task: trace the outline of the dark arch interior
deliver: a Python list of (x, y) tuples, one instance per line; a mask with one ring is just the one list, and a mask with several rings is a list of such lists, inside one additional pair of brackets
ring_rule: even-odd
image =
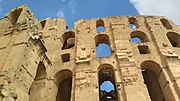
[(57, 72), (55, 76), (55, 82), (57, 83), (58, 87), (58, 92), (56, 97), (56, 101), (71, 101), (71, 97), (72, 83), (72, 72), (69, 70), (62, 70), (58, 72)]
[(71, 101), (71, 96), (72, 82), (72, 77), (68, 77), (70, 78), (66, 78), (65, 80), (61, 81), (60, 85), (59, 83), (58, 93), (56, 97), (56, 101)]
[(161, 22), (166, 29), (172, 29), (172, 27), (168, 20), (166, 19), (160, 19)]
[(170, 42), (173, 47), (180, 47), (180, 35), (176, 33), (172, 32), (168, 32), (167, 35), (168, 38)]
[(68, 53), (63, 54), (61, 56), (62, 62), (66, 62), (70, 61), (70, 54)]
[(22, 13), (23, 9), (21, 8), (19, 8), (17, 9), (12, 12), (7, 16), (10, 21), (14, 24), (16, 24), (21, 13)]
[[(99, 97), (100, 101), (118, 101), (116, 88), (114, 73), (113, 69), (110, 67), (108, 66), (110, 65), (101, 65), (100, 69), (101, 68), (98, 73), (99, 83)], [(113, 87), (110, 89), (109, 90), (109, 91), (102, 89), (102, 87), (101, 87), (104, 82), (109, 82), (109, 85), (110, 83)]]
[(160, 72), (160, 68), (159, 65), (154, 62), (149, 61), (145, 61), (147, 62), (143, 62), (141, 65), (141, 69), (142, 67), (141, 71), (144, 79), (144, 83), (146, 84), (149, 94), (149, 95), (151, 99), (151, 101), (165, 101), (165, 97), (161, 88), (160, 84), (158, 80), (158, 73)]
[(73, 48), (75, 45), (75, 33), (71, 31), (64, 33), (62, 37), (63, 39), (63, 45), (62, 50), (67, 49)]

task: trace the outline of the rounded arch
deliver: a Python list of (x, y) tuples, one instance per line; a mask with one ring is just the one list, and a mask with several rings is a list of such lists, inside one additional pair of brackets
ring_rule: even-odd
[(75, 37), (75, 33), (72, 31), (68, 31), (66, 32), (62, 35), (63, 41), (64, 41), (71, 37)]
[(114, 68), (111, 64), (105, 63), (98, 66), (98, 71), (100, 71), (105, 68), (108, 69), (115, 71), (114, 70)]
[(69, 32), (65, 32), (62, 36), (63, 41), (63, 45), (62, 49), (67, 49), (71, 48), (75, 46), (75, 33), (72, 31), (67, 31)]
[(96, 32), (101, 32), (105, 30), (104, 21), (101, 19), (100, 19), (96, 21)]
[(105, 34), (99, 34), (95, 36), (95, 42), (96, 46), (97, 46), (102, 43), (104, 43), (110, 45), (110, 43), (109, 36)]
[(58, 87), (60, 83), (64, 80), (68, 78), (71, 78), (73, 74), (74, 73), (70, 70), (68, 69), (64, 69), (59, 71), (54, 75), (54, 80)]
[(148, 42), (149, 40), (147, 36), (144, 32), (140, 31), (133, 31), (133, 33), (132, 31), (130, 35), (131, 39), (135, 38), (139, 38), (140, 40), (140, 42)]
[(166, 29), (172, 29), (172, 27), (168, 20), (163, 18), (159, 20), (161, 21), (161, 22)]
[(103, 26), (104, 26), (104, 21), (101, 19), (100, 19), (96, 21), (96, 27)]
[(180, 47), (180, 35), (177, 33), (173, 32), (169, 32), (166, 34), (170, 42), (173, 47)]
[[(117, 101), (118, 100), (116, 87), (115, 76), (114, 67), (112, 65), (108, 64), (101, 64), (98, 68), (98, 73), (99, 89), (99, 97), (100, 101), (104, 101), (109, 100)], [(102, 89), (101, 87), (104, 82), (105, 82), (107, 81), (111, 82), (109, 83), (113, 85), (111, 89), (110, 88), (110, 92), (107, 91)]]
[(137, 19), (133, 17), (129, 17), (128, 21), (130, 25), (130, 26), (132, 29), (136, 29), (139, 28), (138, 20)]
[(141, 65), (141, 70), (144, 81), (144, 83), (147, 87), (149, 94), (150, 97), (152, 101), (165, 101), (166, 98), (165, 98), (164, 94), (168, 94), (169, 93), (165, 92), (162, 82), (163, 80), (163, 82), (166, 81), (162, 78), (162, 74), (160, 78), (159, 77), (161, 69), (160, 65), (157, 63), (153, 61), (149, 60), (146, 61), (142, 62)]
[(112, 55), (112, 51), (111, 50), (109, 36), (105, 34), (99, 34), (95, 36), (95, 40), (96, 52), (96, 57), (99, 58), (104, 57), (108, 57)]
[(141, 69), (147, 69), (152, 71), (156, 74), (158, 74), (161, 70), (161, 68), (159, 64), (151, 60), (145, 60), (147, 61), (143, 61), (140, 66), (141, 66)]
[(56, 83), (58, 87), (58, 91), (56, 97), (56, 101), (71, 101), (72, 84), (72, 71), (71, 71), (67, 69), (64, 69), (56, 73), (54, 78)]
[(115, 82), (114, 78), (115, 80), (114, 75), (114, 67), (112, 65), (108, 64), (101, 64), (98, 68), (98, 75), (100, 79), (99, 82), (100, 86), (104, 81), (110, 80), (109, 81), (114, 84)]

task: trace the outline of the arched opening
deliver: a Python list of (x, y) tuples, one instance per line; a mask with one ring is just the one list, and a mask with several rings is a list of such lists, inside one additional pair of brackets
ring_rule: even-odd
[(13, 24), (16, 24), (20, 15), (23, 10), (22, 8), (19, 8), (11, 12), (10, 13), (7, 17)]
[(160, 19), (161, 22), (166, 29), (172, 29), (172, 27), (168, 20), (166, 19)]
[(165, 101), (165, 97), (161, 88), (162, 86), (159, 82), (159, 77), (158, 77), (161, 70), (160, 66), (156, 62), (150, 61), (143, 61), (145, 62), (141, 63), (141, 71), (144, 79), (144, 83), (146, 84), (150, 97), (152, 101)]
[(131, 17), (128, 19), (129, 23), (129, 27), (134, 30), (135, 30), (139, 27), (138, 20), (135, 19), (137, 18)]
[(144, 42), (148, 42), (149, 41), (146, 34), (144, 32), (140, 31), (134, 31), (130, 34), (131, 40), (131, 41), (135, 43)]
[(180, 47), (180, 35), (174, 32), (169, 32), (168, 31), (167, 36), (170, 42), (173, 47)]
[(63, 45), (62, 50), (67, 49), (74, 48), (75, 46), (75, 33), (71, 31), (64, 33), (62, 37), (63, 39)]
[(100, 65), (98, 69), (99, 70), (98, 74), (99, 86), (99, 97), (100, 101), (118, 101), (116, 86), (115, 81), (115, 76), (114, 71), (112, 66), (108, 64), (102, 64), (104, 65)]
[(45, 97), (44, 93), (40, 93), (42, 92), (46, 92), (46, 90), (44, 89), (46, 85), (46, 82), (45, 84), (47, 76), (46, 69), (43, 63), (41, 62), (40, 62), (37, 69), (36, 75), (34, 81), (31, 86), (30, 90), (29, 91), (29, 101), (39, 101), (40, 98), (42, 101), (45, 100), (44, 95)]
[(58, 86), (58, 92), (56, 97), (56, 101), (70, 101), (71, 100), (71, 96), (72, 84), (72, 72), (70, 70), (64, 69), (66, 70), (62, 70), (57, 73), (56, 73), (55, 77), (55, 81)]
[(107, 57), (111, 56), (111, 51), (109, 37), (107, 35), (103, 34), (100, 34), (95, 37), (96, 51), (96, 57), (100, 58), (101, 57)]
[(104, 21), (100, 19), (101, 20), (97, 20), (96, 23), (96, 32), (101, 32), (105, 30), (104, 23)]

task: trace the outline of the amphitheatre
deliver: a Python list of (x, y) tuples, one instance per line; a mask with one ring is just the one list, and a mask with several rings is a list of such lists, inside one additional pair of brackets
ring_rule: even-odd
[[(144, 16), (140, 15), (136, 16), (114, 16), (101, 18), (81, 19), (74, 23), (74, 28), (69, 29), (64, 18), (48, 18), (41, 21), (38, 21), (31, 10), (26, 5), (22, 5), (13, 9), (4, 17), (0, 19), (0, 101), (179, 101), (180, 99), (180, 27), (170, 20), (163, 16)], [(96, 48), (101, 44), (107, 45), (110, 53), (110, 56), (97, 57)], [(106, 81), (113, 83), (114, 89), (109, 92), (104, 91), (99, 87)], [(96, 31), (100, 27), (104, 27), (103, 31)], [(138, 41), (131, 41), (135, 38), (140, 40)], [(130, 27), (132, 24), (134, 27)]]

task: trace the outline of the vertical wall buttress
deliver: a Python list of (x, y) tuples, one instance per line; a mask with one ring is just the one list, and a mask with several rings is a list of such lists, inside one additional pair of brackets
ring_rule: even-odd
[(47, 78), (47, 74), (46, 69), (43, 63), (40, 62), (37, 68), (37, 70), (35, 78), (30, 88), (29, 93), (29, 101), (39, 101), (40, 98), (42, 101), (46, 101), (44, 100), (48, 98), (45, 97), (47, 92), (45, 91), (47, 91), (46, 88)]

